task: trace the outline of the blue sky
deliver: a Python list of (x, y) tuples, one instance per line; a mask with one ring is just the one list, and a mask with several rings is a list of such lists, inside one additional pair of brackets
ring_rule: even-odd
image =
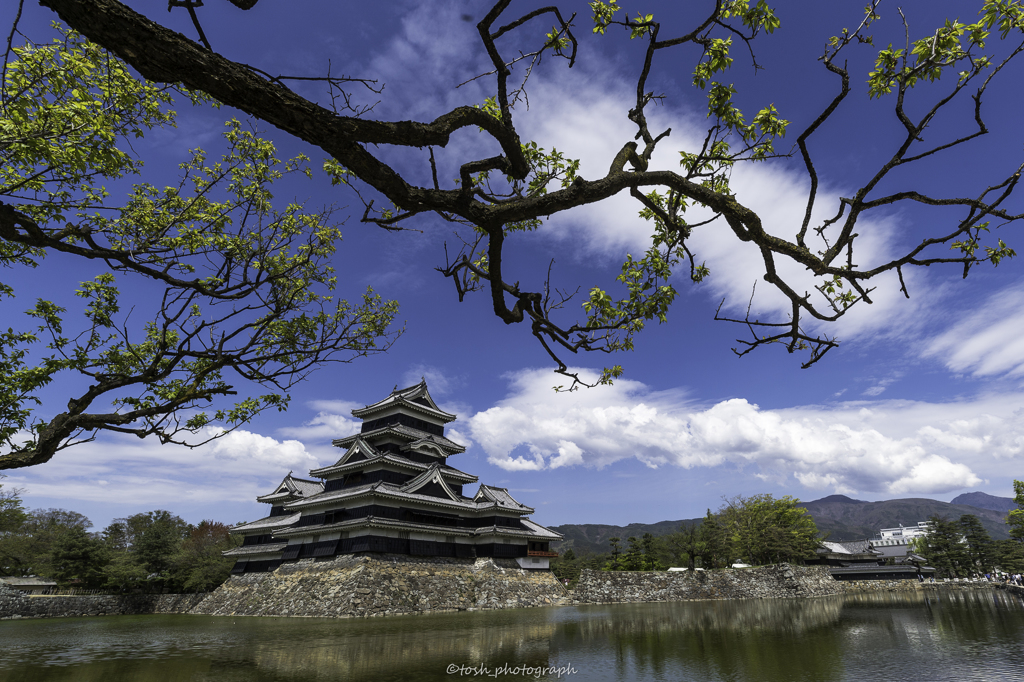
[[(1011, 497), (1013, 478), (1024, 478), (1024, 280), (1019, 259), (974, 271), (966, 281), (954, 267), (908, 273), (909, 301), (892, 278), (880, 279), (873, 306), (863, 305), (829, 328), (844, 344), (810, 370), (778, 347), (737, 359), (731, 351), (742, 328), (712, 319), (720, 300), (729, 313), (743, 314), (758, 272), (759, 257), (721, 228), (695, 231), (692, 245), (713, 274), (696, 287), (682, 274), (669, 322), (646, 329), (632, 352), (613, 359), (627, 370), (615, 386), (557, 395), (550, 387), (562, 383), (526, 327), (507, 327), (493, 316), (482, 294), (459, 304), (452, 284), (433, 270), (444, 263), (444, 244), (456, 241), (448, 224), (428, 217), (417, 220), (419, 232), (387, 233), (358, 222), (361, 208), (355, 196), (319, 177), (279, 189), (278, 198), (336, 205), (349, 217), (335, 263), (343, 296), (355, 297), (368, 284), (400, 303), (405, 333), (389, 354), (326, 367), (295, 390), (287, 414), (267, 414), (218, 442), (193, 450), (109, 435), (58, 454), (49, 464), (10, 472), (4, 484), (24, 488), (28, 507), (65, 507), (87, 514), (99, 529), (115, 517), (163, 507), (194, 523), (208, 517), (232, 523), (261, 516), (266, 507), (253, 501), (290, 470), (302, 475), (341, 456), (329, 442), (358, 428), (349, 411), (425, 377), (441, 406), (459, 415), (448, 434), (469, 449), (449, 462), (535, 507), (539, 523), (630, 523), (696, 517), (731, 496), (767, 492), (810, 500), (838, 492), (866, 500), (919, 497), (947, 500), (966, 490)], [(278, 74), (323, 75), (330, 59), (333, 73), (378, 78), (386, 85), (374, 114), (384, 119), (431, 119), (456, 105), (479, 103), (493, 92), (490, 78), (455, 87), (488, 68), (474, 28), (487, 5), (473, 2), (385, 3), (368, 19), (360, 5), (330, 2), (264, 3), (246, 14), (215, 0), (199, 11), (211, 44), (228, 57)], [(581, 160), (581, 176), (598, 178), (634, 130), (627, 118), (642, 51), (623, 35), (591, 36), (586, 3), (567, 3), (562, 8), (576, 12), (581, 55), (571, 71), (562, 60), (544, 60), (529, 82), (530, 108), (516, 111), (521, 136)], [(816, 60), (829, 36), (860, 21), (863, 2), (778, 2), (782, 28), (757, 48), (763, 70), (755, 74), (740, 47), (729, 78), (748, 112), (772, 102), (798, 131), (833, 97), (837, 83)], [(632, 199), (625, 196), (556, 217), (505, 251), (513, 279), (539, 284), (552, 257), (554, 283), (563, 288), (610, 286), (625, 253), (639, 253), (650, 232)], [(871, 51), (863, 48), (851, 62), (853, 100), (813, 141), (823, 185), (823, 214), (859, 186), (891, 149), (900, 132), (888, 100), (868, 101), (865, 84)], [(895, 178), (902, 187), (972, 196), (1022, 163), (1020, 64), (993, 85), (986, 99), (989, 134), (965, 151), (949, 154)], [(673, 128), (652, 161), (656, 168), (675, 168), (679, 150), (693, 147), (705, 133), (700, 97), (688, 86), (690, 62), (684, 52), (660, 56), (649, 87), (666, 95), (665, 104), (649, 111), (653, 129)], [(740, 201), (760, 212), (769, 231), (792, 235), (802, 213), (807, 181), (796, 158), (736, 169), (732, 183)], [(137, 147), (147, 160), (145, 181), (170, 183), (184, 149), (200, 145), (215, 152), (228, 111), (190, 110), (182, 103), (179, 129), (153, 135)], [(902, 207), (872, 216), (860, 225), (863, 264), (896, 253), (955, 215)], [(95, 276), (91, 265), (50, 258), (45, 267), (14, 282), (24, 309), (38, 296), (66, 296), (78, 281)], [(914, 37), (931, 31), (945, 15), (973, 21), (975, 2), (916, 2), (904, 7)], [(442, 179), (463, 161), (487, 151), (476, 131), (463, 131), (439, 155)], [(693, 22), (675, 3), (622, 4), (631, 12), (653, 12), (666, 32), (681, 32)], [(426, 152), (387, 149), (380, 152), (414, 181), (428, 182)], [(157, 3), (128, 4), (192, 38), (194, 31), (183, 9), (169, 14)], [(883, 4), (875, 42), (903, 41), (896, 6)], [(970, 109), (958, 105), (928, 131), (939, 141), (970, 122)], [(283, 156), (306, 153), (318, 164), (324, 154), (262, 125)], [(54, 15), (30, 5), (21, 30), (40, 39)], [(782, 301), (760, 286), (755, 308), (762, 314), (784, 312)], [(54, 414), (73, 382), (48, 389), (42, 411)], [(609, 359), (604, 355), (573, 357), (575, 366), (594, 375)], [(16, 306), (5, 304), (4, 324), (21, 325)], [(133, 291), (140, 311), (150, 302), (142, 286)], [(1020, 249), (1013, 227), (1000, 236)]]

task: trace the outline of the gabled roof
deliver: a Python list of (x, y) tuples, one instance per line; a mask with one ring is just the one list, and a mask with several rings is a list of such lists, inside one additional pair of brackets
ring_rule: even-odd
[(818, 553), (844, 554), (853, 555), (859, 554), (864, 555), (870, 554), (875, 555), (882, 554), (877, 550), (875, 550), (870, 547), (867, 540), (860, 540), (841, 543), (825, 541), (820, 542), (824, 552), (820, 551)]
[(417, 441), (430, 441), (439, 446), (450, 455), (464, 452), (466, 448), (444, 437), (431, 434), (402, 424), (392, 424), (369, 431), (333, 440), (332, 444), (337, 447), (348, 447), (357, 439), (370, 440), (378, 436), (395, 435), (406, 439), (411, 443)]
[[(337, 469), (355, 461), (359, 462), (367, 460), (372, 460), (381, 457), (381, 453), (357, 434), (346, 451), (335, 464), (329, 466), (311, 470), (309, 475), (321, 477)], [(359, 459), (361, 454), (364, 459)]]
[(442, 467), (436, 463), (429, 466), (429, 468), (418, 476), (409, 481), (400, 487), (398, 491), (409, 494), (415, 494), (424, 487), (433, 484), (438, 484), (446, 496), (454, 502), (464, 502), (463, 498), (452, 490), (445, 481), (442, 472)]
[(269, 544), (245, 546), (236, 547), (230, 550), (224, 551), (221, 554), (226, 557), (235, 556), (268, 555), (283, 552), (288, 543), (284, 538), (278, 542)]
[(548, 528), (534, 522), (527, 518), (520, 519), (522, 524), (535, 533), (536, 537), (542, 537), (549, 540), (561, 540), (564, 536)]
[[(311, 475), (323, 477), (363, 470), (371, 466), (387, 464), (393, 465), (398, 468), (418, 473), (428, 469), (432, 464), (415, 461), (393, 452), (384, 452), (377, 455), (374, 459), (351, 461), (345, 461), (345, 456), (334, 465), (311, 471)], [(479, 477), (467, 473), (445, 464), (441, 464), (441, 469), (447, 477), (457, 480), (462, 484), (477, 482)]]
[(288, 527), (298, 522), (301, 514), (298, 512), (292, 514), (267, 517), (248, 523), (236, 525), (228, 531), (233, 534), (239, 534), (246, 535), (258, 531), (265, 532)]
[(362, 408), (351, 411), (354, 416), (361, 419), (371, 418), (376, 414), (384, 410), (400, 405), (406, 407), (415, 412), (425, 413), (446, 423), (455, 420), (458, 416), (442, 411), (429, 394), (425, 379), (421, 379), (419, 384), (401, 389), (395, 388), (387, 398)]
[(323, 483), (294, 477), (290, 472), (275, 489), (274, 492), (255, 498), (260, 502), (271, 503), (288, 501), (292, 499), (310, 497), (323, 491)]
[(472, 501), (485, 505), (491, 503), (499, 507), (517, 511), (527, 510), (532, 513), (533, 509), (516, 501), (508, 492), (507, 488), (501, 488), (489, 486), (481, 484), (478, 491)]
[[(451, 499), (413, 492), (407, 492), (402, 489), (420, 477), (401, 485), (385, 482), (375, 482), (324, 493), (314, 498), (293, 502), (286, 507), (290, 510), (297, 510), (366, 497), (391, 499), (399, 501), (406, 500), (422, 502), (432, 505), (447, 508), (454, 508), (470, 511), (476, 510), (477, 506), (472, 500), (456, 495)], [(289, 533), (295, 529), (289, 529)]]

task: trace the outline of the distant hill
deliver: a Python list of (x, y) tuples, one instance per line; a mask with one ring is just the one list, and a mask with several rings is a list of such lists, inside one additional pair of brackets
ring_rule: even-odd
[(954, 504), (923, 498), (912, 498), (873, 502), (866, 502), (835, 495), (802, 504), (814, 518), (819, 531), (829, 532), (829, 539), (839, 542), (870, 538), (876, 535), (881, 528), (892, 528), (900, 525), (913, 526), (933, 515), (954, 519), (966, 514), (976, 515), (993, 539), (1008, 539), (1009, 535), (1004, 519), (1005, 513), (963, 504)]
[(953, 499), (950, 503), (955, 504), (967, 505), (983, 509), (993, 510), (1005, 514), (1011, 510), (1017, 508), (1013, 498), (993, 496), (983, 492), (972, 492), (962, 494)]
[[(980, 502), (1010, 500), (980, 493), (970, 493), (960, 496), (950, 503), (923, 498), (912, 498), (873, 502), (857, 500), (841, 495), (833, 495), (801, 504), (813, 517), (819, 530), (828, 533), (829, 540), (842, 542), (875, 537), (880, 529), (900, 526), (913, 526), (933, 515), (954, 519), (966, 514), (976, 515), (993, 539), (1008, 539), (1009, 535), (1004, 519), (1007, 512), (963, 503), (961, 498), (980, 494)], [(604, 553), (610, 550), (608, 538), (620, 537), (624, 544), (629, 536), (641, 537), (646, 531), (657, 537), (674, 532), (686, 523), (700, 523), (701, 518), (644, 524), (635, 523), (624, 526), (597, 524), (566, 524), (551, 528), (566, 538), (556, 545), (556, 549), (563, 552), (572, 547), (576, 553)]]
[(689, 523), (699, 523), (702, 519), (689, 519), (691, 520), (664, 521), (652, 524), (641, 524), (637, 523), (621, 526), (598, 524), (567, 524), (551, 528), (565, 537), (560, 543), (555, 543), (557, 551), (563, 552), (571, 547), (576, 554), (585, 553), (605, 553), (610, 551), (609, 538), (618, 536), (625, 547), (627, 538), (633, 536), (640, 538), (647, 531), (656, 536), (666, 535), (675, 532), (683, 525)]

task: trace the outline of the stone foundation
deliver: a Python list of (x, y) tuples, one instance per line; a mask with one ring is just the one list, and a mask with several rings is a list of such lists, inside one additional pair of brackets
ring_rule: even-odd
[(377, 616), (445, 611), (533, 607), (564, 603), (567, 593), (550, 572), (522, 570), (513, 559), (494, 559), (418, 558), (401, 555), (345, 556), (326, 561), (306, 560), (282, 566), (272, 572), (233, 576), (188, 613), (215, 615), (336, 617)]
[(1000, 589), (1004, 589), (1008, 592), (1019, 596), (1024, 597), (1024, 587), (1008, 583), (996, 583), (996, 586)]
[(185, 613), (204, 599), (208, 594), (162, 595), (98, 595), (76, 596), (29, 596), (0, 583), (0, 620), (27, 618), (43, 618), (146, 614), (151, 613)]
[(174, 613), (246, 616), (361, 617), (463, 610), (518, 608), (570, 604), (628, 603), (707, 600), (804, 598), (847, 594), (924, 593), (933, 590), (969, 590), (1001, 588), (1024, 596), (1024, 588), (993, 583), (948, 582), (924, 583), (914, 580), (835, 581), (824, 566), (795, 567), (784, 564), (747, 569), (694, 572), (610, 572), (583, 570), (576, 590), (569, 594), (550, 572), (522, 570), (513, 559), (469, 559), (421, 558), (397, 555), (345, 555), (324, 561), (306, 560), (282, 566), (273, 572), (232, 576), (213, 593), (189, 595), (122, 595), (31, 597), (0, 584), (0, 619)]
[(781, 564), (747, 569), (686, 572), (609, 572), (583, 570), (572, 599), (575, 604), (602, 603), (681, 601), (717, 599), (742, 599), (787, 598), (825, 596), (844, 593), (841, 583), (832, 578), (826, 566), (797, 567)]

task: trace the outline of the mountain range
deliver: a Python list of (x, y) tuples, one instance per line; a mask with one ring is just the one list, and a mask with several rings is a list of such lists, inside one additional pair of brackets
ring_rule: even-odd
[[(966, 514), (976, 515), (994, 540), (1010, 538), (1005, 522), (1006, 512), (1016, 507), (1012, 498), (998, 497), (979, 492), (962, 494), (948, 503), (924, 498), (912, 498), (873, 502), (857, 500), (841, 495), (832, 495), (813, 501), (800, 503), (814, 519), (818, 528), (828, 540), (841, 542), (870, 538), (878, 535), (879, 529), (915, 525), (933, 515), (954, 519)], [(610, 551), (609, 538), (618, 536), (624, 543), (631, 536), (638, 538), (648, 532), (655, 536), (667, 535), (687, 524), (700, 524), (701, 518), (643, 524), (635, 523), (624, 526), (600, 524), (565, 524), (551, 528), (565, 537), (556, 546), (559, 552), (572, 548), (577, 553), (604, 553)]]

